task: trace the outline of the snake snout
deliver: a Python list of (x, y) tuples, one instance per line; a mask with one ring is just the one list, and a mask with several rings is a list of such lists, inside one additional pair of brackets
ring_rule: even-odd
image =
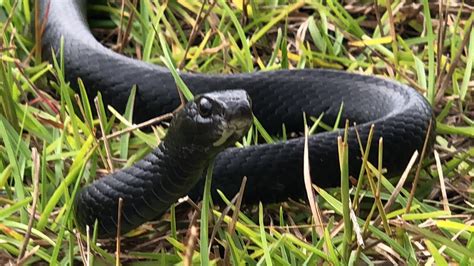
[(238, 106), (226, 115), (226, 119), (228, 120), (229, 124), (229, 126), (236, 129), (236, 130), (240, 130), (248, 128), (252, 122), (252, 112), (250, 106), (246, 105), (240, 105)]
[(235, 96), (226, 102), (226, 108), (225, 119), (227, 120), (229, 127), (233, 128), (237, 130), (245, 130), (249, 128), (253, 120), (252, 108), (251, 99), (245, 91), (239, 90), (230, 92)]

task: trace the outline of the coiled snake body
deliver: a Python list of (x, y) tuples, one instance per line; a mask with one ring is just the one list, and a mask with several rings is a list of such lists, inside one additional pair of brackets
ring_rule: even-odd
[[(432, 117), (431, 107), (422, 96), (410, 87), (385, 79), (331, 70), (309, 69), (305, 70), (287, 70), (228, 75), (211, 75), (182, 73), (181, 77), (194, 94), (202, 94), (215, 91), (243, 89), (252, 99), (253, 112), (270, 134), (278, 134), (284, 124), (288, 132), (301, 132), (303, 124), (303, 112), (314, 117), (324, 113), (323, 122), (333, 125), (343, 102), (342, 121), (357, 122), (357, 128), (364, 145), (371, 125), (375, 125), (374, 144), (369, 159), (375, 162), (378, 139), (383, 136), (384, 152), (383, 163), (390, 173), (398, 173), (403, 170), (414, 151), (422, 148)], [(77, 78), (81, 78), (92, 98), (100, 91), (106, 104), (110, 104), (119, 110), (123, 110), (133, 85), (137, 86), (134, 115), (135, 122), (143, 121), (171, 111), (180, 104), (173, 77), (166, 68), (135, 60), (116, 53), (102, 46), (92, 35), (87, 25), (84, 0), (67, 0), (55, 1), (41, 0), (41, 13), (47, 22), (42, 38), (43, 51), (51, 58), (51, 47), (58, 53), (62, 36), (64, 40), (64, 61), (66, 77), (77, 88)], [(105, 237), (115, 234), (117, 202), (119, 197), (124, 198), (124, 232), (162, 214), (176, 198), (187, 194), (197, 198), (202, 192), (202, 181), (198, 181), (205, 167), (202, 161), (196, 163), (185, 156), (186, 152), (159, 152), (160, 156), (151, 155), (126, 170), (119, 171), (97, 181), (81, 190), (76, 200), (76, 219), (81, 227), (99, 220), (99, 234)], [(212, 191), (219, 189), (229, 196), (233, 196), (239, 189), (243, 175), (248, 178), (243, 202), (272, 202), (305, 196), (302, 173), (303, 163), (303, 138), (296, 138), (286, 141), (243, 148), (228, 148), (216, 155), (213, 174)], [(309, 139), (309, 153), (312, 181), (319, 186), (324, 187), (340, 185), (337, 143), (337, 136), (341, 135), (341, 130), (312, 135)], [(357, 176), (360, 166), (360, 151), (354, 128), (350, 128), (348, 135), (350, 173)], [(164, 194), (151, 196), (154, 206), (144, 205), (143, 195), (153, 194), (153, 185)], [(173, 141), (172, 150), (191, 151), (193, 146), (186, 147), (186, 142)], [(181, 173), (177, 164), (188, 168), (187, 178), (177, 178)], [(179, 134), (168, 132), (167, 139), (180, 139)], [(186, 134), (205, 134), (210, 133), (190, 130)], [(208, 161), (214, 155), (199, 154)], [(173, 188), (173, 177), (179, 186)], [(163, 202), (162, 197), (173, 196)]]

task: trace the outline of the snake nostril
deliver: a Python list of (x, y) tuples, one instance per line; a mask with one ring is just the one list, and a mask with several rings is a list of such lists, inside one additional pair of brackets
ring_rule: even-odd
[(235, 118), (239, 120), (243, 120), (247, 122), (249, 120), (252, 118), (252, 113), (251, 108), (247, 105), (242, 105), (238, 107), (235, 114)]
[(232, 112), (229, 112), (227, 118), (229, 122), (235, 126), (235, 127), (240, 129), (245, 128), (249, 126), (252, 120), (252, 112), (250, 108), (247, 104), (240, 104), (239, 106), (235, 106), (235, 107)]
[(239, 109), (239, 114), (243, 115), (241, 116), (246, 116), (250, 115), (251, 111), (249, 107), (247, 106), (241, 106), (237, 109)]

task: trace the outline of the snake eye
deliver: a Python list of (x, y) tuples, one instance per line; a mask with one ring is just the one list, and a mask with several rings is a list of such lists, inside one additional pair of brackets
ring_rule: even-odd
[(201, 116), (205, 118), (206, 117), (210, 116), (212, 112), (212, 103), (206, 98), (204, 97), (200, 99), (198, 105), (198, 109)]

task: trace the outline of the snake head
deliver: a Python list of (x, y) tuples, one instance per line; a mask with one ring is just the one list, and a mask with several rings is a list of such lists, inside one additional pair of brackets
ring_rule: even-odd
[(168, 130), (168, 141), (172, 141), (179, 144), (183, 147), (197, 147), (208, 153), (216, 153), (221, 151), (234, 143), (243, 137), (249, 129), (253, 120), (251, 105), (251, 100), (247, 93), (243, 90), (226, 90), (220, 91), (212, 92), (196, 96), (193, 100), (187, 103), (183, 109), (179, 111), (173, 119)]

